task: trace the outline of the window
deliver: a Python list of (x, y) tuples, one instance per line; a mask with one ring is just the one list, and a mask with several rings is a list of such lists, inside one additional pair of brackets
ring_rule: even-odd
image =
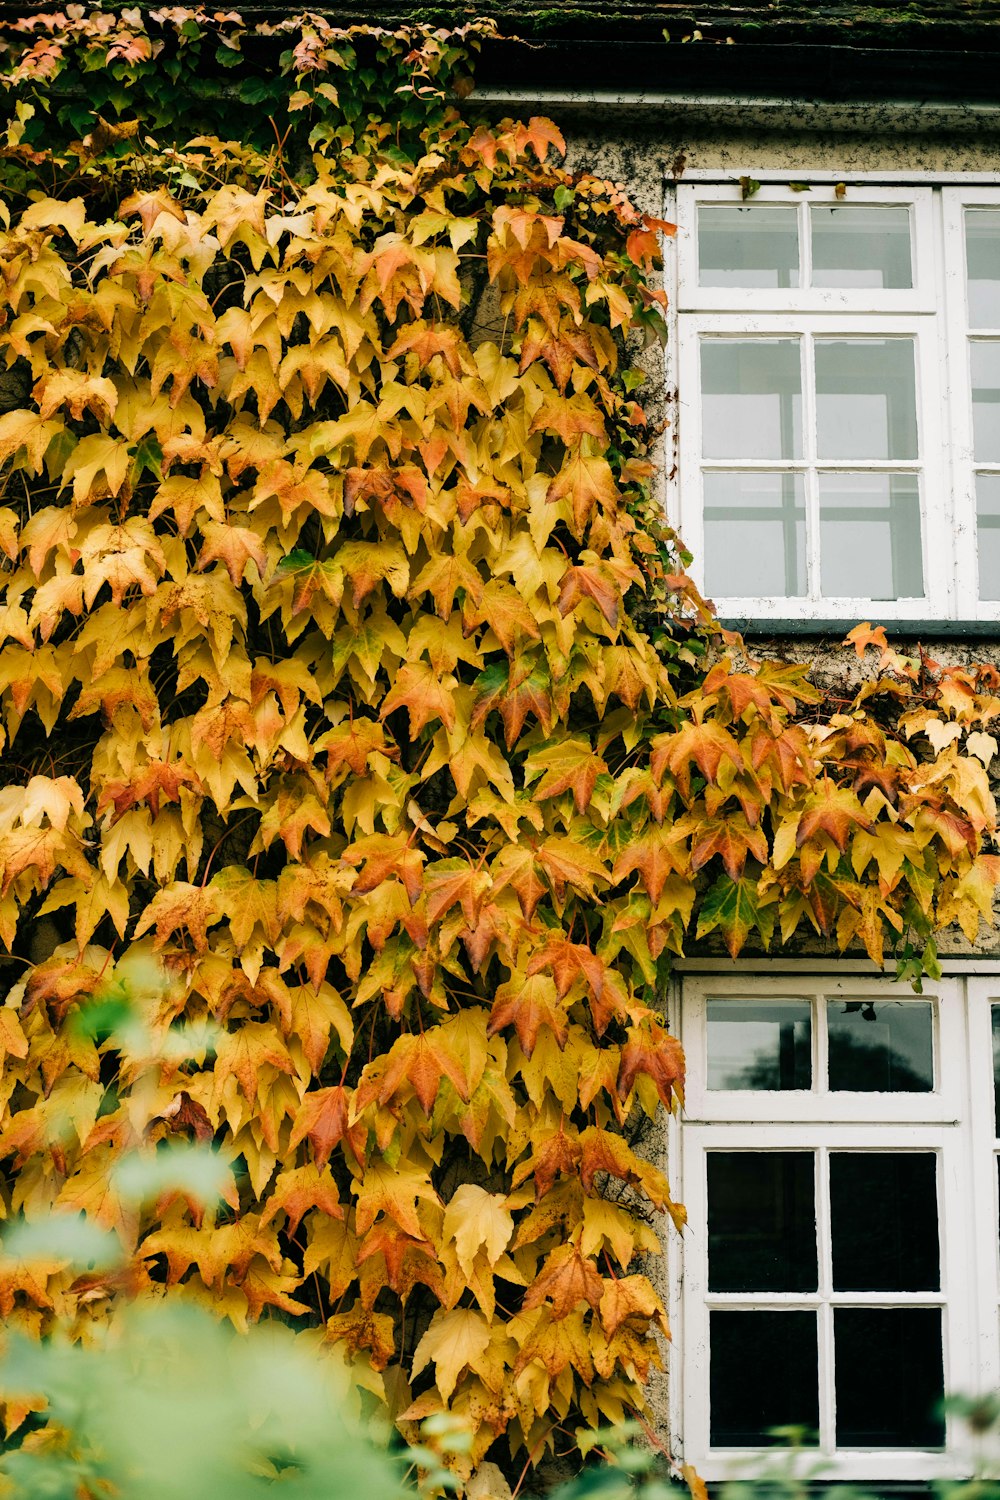
[(678, 1193), (689, 1209), (675, 1340), (682, 1364), (671, 1380), (685, 1459), (709, 1480), (728, 1478), (773, 1441), (770, 1429), (790, 1423), (808, 1429), (832, 1479), (915, 1482), (962, 1472), (965, 1460), (939, 1409), (944, 1390), (975, 1394), (1000, 1384), (1000, 985), (984, 980), (945, 980), (924, 997), (877, 977), (731, 975), (684, 978), (680, 1021), (692, 1077), (680, 1137)]
[(1000, 189), (851, 186), (840, 200), (834, 184), (767, 185), (746, 202), (733, 183), (677, 187), (678, 428), (679, 448), (677, 515), (681, 534), (695, 555), (695, 574), (724, 617), (878, 619), (1000, 618)]

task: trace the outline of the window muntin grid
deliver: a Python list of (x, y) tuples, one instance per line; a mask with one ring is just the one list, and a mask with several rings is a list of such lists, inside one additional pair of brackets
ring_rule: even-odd
[[(834, 182), (812, 183), (809, 192), (795, 192), (791, 184), (768, 184), (745, 203), (733, 179), (723, 184), (681, 184), (676, 188), (678, 348), (673, 368), (678, 390), (678, 461), (672, 501), (681, 534), (695, 556), (695, 577), (726, 618), (1000, 618), (1000, 188), (848, 186), (845, 198), (837, 201)], [(811, 316), (813, 337), (914, 331), (917, 337), (916, 404), (919, 462), (901, 461), (889, 477), (885, 460), (844, 465), (855, 473), (826, 472), (818, 433), (815, 478), (804, 460), (703, 462), (697, 346), (703, 337), (802, 336)], [(724, 274), (725, 246), (747, 238), (750, 271)], [(715, 242), (709, 286), (701, 283), (702, 241)], [(758, 236), (745, 230), (756, 209), (775, 226)], [(810, 442), (809, 397), (802, 391), (803, 442)], [(849, 209), (855, 212), (858, 230), (817, 231), (819, 224), (850, 225)], [(838, 241), (852, 253), (833, 253)], [(812, 424), (820, 416), (814, 394)]]
[[(675, 1374), (683, 1413), (684, 1458), (709, 1479), (728, 1478), (764, 1439), (739, 1445), (730, 1430), (711, 1431), (713, 1327), (731, 1353), (749, 1339), (753, 1315), (769, 1314), (776, 1328), (758, 1333), (758, 1343), (773, 1352), (783, 1327), (776, 1315), (800, 1315), (799, 1344), (810, 1341), (803, 1315), (815, 1323), (815, 1400), (820, 1449), (833, 1478), (918, 1480), (961, 1471), (962, 1458), (921, 1403), (932, 1388), (978, 1390), (993, 1382), (979, 1355), (969, 1260), (978, 1242), (969, 1219), (982, 1212), (982, 1190), (973, 1191), (971, 1166), (976, 1156), (967, 1079), (977, 1056), (988, 1060), (981, 1079), (990, 1132), (984, 1156), (992, 1230), (988, 1279), (993, 1343), (1000, 1324), (997, 1156), (989, 1006), (985, 1011), (986, 1040), (971, 1040), (966, 1023), (967, 987), (962, 981), (943, 981), (922, 997), (889, 982), (827, 976), (685, 977), (679, 1017), (692, 1080), (680, 1135), (682, 1175), (675, 1187), (690, 1211), (675, 1348), (684, 1352), (684, 1370)], [(745, 1288), (709, 1286), (709, 1158), (739, 1160), (803, 1153), (811, 1160), (817, 1245), (815, 1288)], [(910, 1202), (934, 1180), (939, 1238), (926, 1218), (905, 1270), (889, 1277), (872, 1249), (895, 1217), (885, 1215), (872, 1243), (844, 1256), (843, 1207), (862, 1169), (871, 1203), (900, 1190), (883, 1178), (905, 1159), (910, 1163)], [(708, 1063), (726, 1005), (743, 1010), (751, 1046), (768, 1079), (733, 1077), (741, 1047), (723, 1033), (714, 1068)], [(901, 1395), (893, 1410), (871, 1413), (849, 1377), (862, 1336), (875, 1340), (865, 1370)], [(871, 1057), (853, 1056), (855, 1087), (846, 1090), (836, 1032), (847, 1023), (882, 1033)], [(754, 1377), (765, 1401), (770, 1378), (758, 1359)], [(857, 1267), (875, 1266), (867, 1290)], [(726, 1393), (716, 1366), (715, 1395), (721, 1401)], [(788, 1359), (804, 1362), (782, 1334)], [(721, 1418), (739, 1424), (739, 1403)]]

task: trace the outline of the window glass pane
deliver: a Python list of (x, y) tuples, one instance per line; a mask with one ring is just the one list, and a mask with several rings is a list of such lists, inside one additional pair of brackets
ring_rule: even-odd
[(974, 446), (975, 457), (978, 461), (991, 462), (1000, 460), (1000, 341), (975, 340), (971, 343), (970, 352), (973, 404)]
[(995, 1121), (996, 1137), (1000, 1140), (1000, 1005), (993, 1005), (991, 1009), (993, 1058)]
[(802, 452), (802, 413), (799, 339), (724, 340), (715, 338), (702, 340), (703, 455), (710, 458), (775, 459), (799, 458)]
[(816, 339), (815, 347), (818, 453), (821, 458), (878, 459), (912, 459), (917, 457), (917, 438), (914, 363), (914, 342), (912, 338), (858, 339)]
[(828, 1000), (827, 1015), (829, 1050), (829, 1088), (835, 1091), (927, 1092), (933, 1090), (933, 1005), (924, 1001), (902, 1002), (845, 1001)]
[(805, 1001), (760, 1002), (740, 999), (709, 1001), (707, 1006), (708, 1066), (708, 1089), (713, 1090), (798, 1090), (811, 1088), (811, 1006)]
[(709, 1286), (712, 1291), (814, 1291), (818, 1287), (813, 1153), (804, 1151), (763, 1152), (743, 1151), (710, 1151), (707, 1156), (708, 1186)]
[(1000, 329), (1000, 209), (967, 209), (966, 214), (966, 241), (969, 326), (974, 328)]
[(770, 1439), (769, 1432), (777, 1426), (798, 1425), (814, 1434), (818, 1426), (818, 1366), (816, 1314), (810, 1311), (713, 1311), (710, 1315), (710, 1440), (716, 1446), (757, 1446), (781, 1439)]
[(909, 209), (903, 205), (875, 206), (861, 204), (815, 205), (811, 205), (812, 248), (812, 285), (819, 287), (869, 288), (877, 289), (912, 287)]
[(916, 476), (903, 474), (855, 473), (819, 475), (821, 576), (822, 596), (882, 599), (919, 598), (923, 596), (922, 551), (919, 490)]
[(940, 1309), (917, 1308), (835, 1308), (834, 1313), (836, 1432), (837, 1446), (886, 1448), (899, 1447), (911, 1448), (944, 1446), (944, 1424), (936, 1409), (943, 1398), (943, 1376)]
[(766, 205), (700, 205), (698, 212), (699, 282), (706, 287), (794, 288), (799, 286), (799, 257), (797, 211), (794, 205)]
[(792, 597), (806, 594), (805, 511), (803, 476), (790, 473), (705, 472), (704, 479), (704, 550), (706, 591), (710, 596), (729, 597), (752, 595)]
[(940, 1289), (936, 1171), (936, 1156), (929, 1152), (832, 1152), (829, 1159), (834, 1290), (844, 1291), (928, 1291)]
[(977, 512), (977, 541), (979, 580), (979, 595), (982, 600), (1000, 600), (1000, 475), (978, 474), (976, 478)]

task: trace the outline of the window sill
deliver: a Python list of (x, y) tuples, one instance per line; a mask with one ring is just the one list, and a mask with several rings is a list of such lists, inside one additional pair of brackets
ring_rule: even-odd
[[(720, 622), (726, 629), (736, 631), (749, 639), (764, 639), (781, 636), (811, 638), (815, 637), (843, 639), (858, 622), (852, 619), (808, 618), (778, 618), (770, 619), (722, 617)], [(925, 640), (956, 639), (978, 641), (1000, 641), (1000, 620), (904, 619), (872, 621), (876, 624), (883, 624), (888, 639)]]

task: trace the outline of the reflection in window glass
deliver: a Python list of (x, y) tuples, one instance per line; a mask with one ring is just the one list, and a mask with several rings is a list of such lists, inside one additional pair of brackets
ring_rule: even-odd
[(994, 1083), (995, 1121), (996, 1137), (1000, 1140), (1000, 1005), (992, 1005), (991, 1010)]
[(797, 1425), (814, 1434), (819, 1425), (817, 1328), (815, 1311), (790, 1310), (786, 1311), (713, 1311), (710, 1316), (710, 1431), (714, 1446), (760, 1446), (782, 1441), (769, 1431), (781, 1425)]
[(971, 208), (966, 211), (966, 244), (969, 327), (979, 329), (1000, 329), (1000, 210)]
[(977, 520), (977, 542), (979, 581), (979, 598), (991, 601), (1000, 600), (1000, 475), (980, 474), (976, 476)]
[(751, 595), (794, 597), (806, 594), (806, 514), (802, 475), (787, 473), (706, 472), (704, 476), (704, 556), (706, 592), (711, 596), (728, 597)]
[(793, 205), (769, 205), (722, 204), (701, 206), (698, 211), (699, 282), (704, 287), (744, 287), (768, 289), (794, 288), (799, 286), (799, 257), (797, 211)]
[(811, 1088), (811, 1008), (807, 1001), (758, 1002), (751, 1000), (710, 1000), (707, 1005), (708, 1083), (709, 1090), (797, 1090)]
[(990, 462), (1000, 460), (1000, 341), (975, 340), (970, 345), (975, 459), (979, 461)]
[(707, 1158), (708, 1190), (709, 1287), (712, 1291), (739, 1292), (789, 1291), (804, 1292), (817, 1290), (817, 1250), (813, 1152), (710, 1151)]
[(874, 1448), (936, 1448), (944, 1445), (944, 1425), (937, 1409), (943, 1397), (943, 1371), (940, 1308), (834, 1308), (836, 1435), (838, 1446)]
[(937, 1196), (937, 1159), (932, 1152), (834, 1152), (830, 1156), (830, 1191), (834, 1290), (848, 1291), (931, 1291), (940, 1289)]
[(890, 289), (912, 287), (909, 209), (904, 206), (873, 206), (861, 204), (826, 205), (814, 204), (811, 208), (812, 246), (812, 285), (819, 287)]
[(802, 411), (799, 343), (798, 339), (771, 339), (749, 340), (703, 339), (701, 353), (703, 406), (703, 454), (707, 458), (790, 459), (802, 456)]
[(903, 474), (854, 473), (819, 475), (821, 580), (824, 597), (852, 597), (890, 600), (924, 596), (919, 488), (916, 476)]
[(818, 453), (821, 458), (868, 459), (915, 459), (918, 453), (915, 397), (914, 342), (911, 338), (859, 339), (816, 339), (815, 347)]
[(828, 1000), (827, 1011), (830, 1089), (836, 1091), (927, 1092), (933, 1090), (933, 1005), (927, 1001), (846, 1001)]

